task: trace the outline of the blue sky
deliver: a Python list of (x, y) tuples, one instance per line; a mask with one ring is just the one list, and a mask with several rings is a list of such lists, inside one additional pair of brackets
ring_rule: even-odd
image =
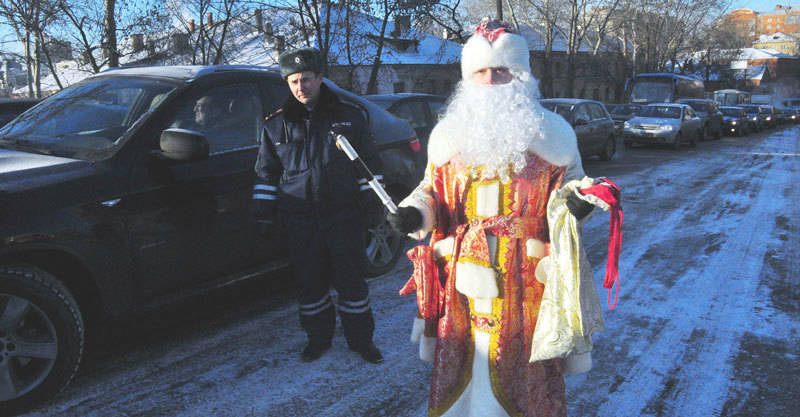
[(731, 10), (739, 8), (747, 8), (756, 11), (766, 11), (773, 10), (777, 4), (788, 6), (794, 6), (792, 7), (800, 6), (800, 1), (796, 0), (733, 0), (731, 4)]

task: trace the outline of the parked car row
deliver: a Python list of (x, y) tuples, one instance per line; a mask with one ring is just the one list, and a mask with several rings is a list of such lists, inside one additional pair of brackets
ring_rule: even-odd
[[(0, 368), (0, 410), (19, 410), (52, 397), (68, 383), (78, 370), (83, 351), (87, 321), (124, 315), (241, 280), (264, 275), (287, 264), (279, 228), (262, 235), (250, 221), (253, 169), (265, 116), (275, 111), (291, 93), (278, 72), (251, 66), (121, 68), (94, 75), (46, 99), (0, 128)], [(384, 179), (389, 193), (400, 199), (416, 186), (426, 161), (412, 126), (370, 101), (325, 82), (363, 110), (384, 164)], [(387, 272), (403, 253), (404, 239), (386, 224), (367, 231), (366, 259), (371, 276)], [(214, 120), (220, 123), (237, 122), (225, 126), (197, 125), (196, 101), (212, 95), (221, 115)]]
[(682, 99), (675, 103), (652, 103), (648, 105), (632, 104), (605, 104), (615, 122), (617, 135), (622, 136), (625, 147), (630, 147), (637, 143), (649, 143), (666, 144), (677, 150), (684, 143), (694, 146), (699, 141), (712, 138), (719, 139), (723, 134), (744, 136), (752, 132), (756, 132), (775, 127), (784, 122), (800, 122), (800, 108), (787, 111), (778, 110), (774, 106), (754, 104), (744, 104), (736, 106), (720, 106), (711, 99)]

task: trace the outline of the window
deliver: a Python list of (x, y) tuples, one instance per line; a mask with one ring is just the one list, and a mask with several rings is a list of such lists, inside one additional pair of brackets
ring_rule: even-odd
[(576, 122), (579, 120), (583, 120), (589, 122), (587, 121), (592, 120), (592, 118), (589, 111), (587, 107), (587, 105), (578, 105), (578, 106), (575, 111), (573, 120)]
[(424, 103), (417, 101), (411, 101), (409, 102), (405, 102), (392, 107), (391, 113), (400, 118), (407, 120), (411, 126), (411, 127), (415, 129), (427, 126), (426, 116)]
[(607, 117), (605, 112), (602, 108), (601, 105), (594, 103), (590, 103), (592, 104), (588, 104), (591, 114), (593, 120), (599, 120), (606, 119)]
[(209, 153), (223, 152), (256, 145), (261, 132), (263, 117), (262, 104), (259, 95), (259, 89), (256, 84), (234, 84), (215, 87), (191, 96), (180, 105), (175, 117), (167, 126), (191, 130), (204, 135), (209, 143)]

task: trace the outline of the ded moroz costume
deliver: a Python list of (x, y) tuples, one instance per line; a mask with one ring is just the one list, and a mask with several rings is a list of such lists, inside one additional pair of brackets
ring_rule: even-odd
[[(427, 172), (418, 187), (399, 204), (399, 212), (388, 220), (397, 229), (421, 240), (430, 233), (429, 250), (409, 252), (418, 273), (433, 270), (427, 277), (413, 276), (401, 294), (417, 289), (421, 315), (415, 321), (411, 339), (420, 343), (420, 357), (434, 362), (428, 411), (430, 416), (561, 416), (566, 415), (564, 373), (585, 372), (591, 367), (591, 335), (604, 327), (597, 294), (580, 240), (580, 221), (598, 201), (575, 191), (597, 183), (584, 175), (573, 130), (564, 119), (538, 105), (538, 85), (531, 75), (526, 40), (498, 21), (484, 21), (463, 48), (461, 65), (463, 78), (446, 112), (430, 135)], [(487, 68), (506, 70), (514, 77), (499, 85), (477, 85), (474, 75)], [(566, 324), (554, 316), (571, 315)], [(423, 253), (429, 253), (433, 259), (426, 265)], [(558, 272), (568, 266), (572, 272)]]

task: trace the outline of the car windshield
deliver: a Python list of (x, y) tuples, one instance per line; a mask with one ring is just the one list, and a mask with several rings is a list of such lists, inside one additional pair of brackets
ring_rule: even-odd
[(609, 112), (615, 115), (634, 115), (638, 114), (642, 107), (634, 105), (623, 104), (621, 105), (612, 106)]
[(568, 121), (570, 117), (570, 113), (572, 106), (571, 104), (550, 102), (541, 102), (542, 106), (547, 109), (558, 114)]
[(672, 80), (652, 81), (645, 81), (639, 80), (633, 85), (631, 92), (631, 102), (666, 102), (672, 99)]
[(162, 80), (120, 77), (102, 77), (84, 81), (61, 91), (0, 129), (0, 146), (33, 152), (82, 159), (100, 159), (120, 146), (125, 133), (160, 103), (178, 85)]
[(696, 111), (703, 112), (707, 112), (709, 107), (708, 103), (704, 102), (686, 102)]
[(742, 116), (743, 109), (733, 108), (720, 108), (721, 112), (725, 115), (728, 116), (737, 117)]
[(679, 107), (665, 106), (645, 106), (639, 114), (639, 116), (645, 117), (678, 119), (681, 115), (681, 110)]

